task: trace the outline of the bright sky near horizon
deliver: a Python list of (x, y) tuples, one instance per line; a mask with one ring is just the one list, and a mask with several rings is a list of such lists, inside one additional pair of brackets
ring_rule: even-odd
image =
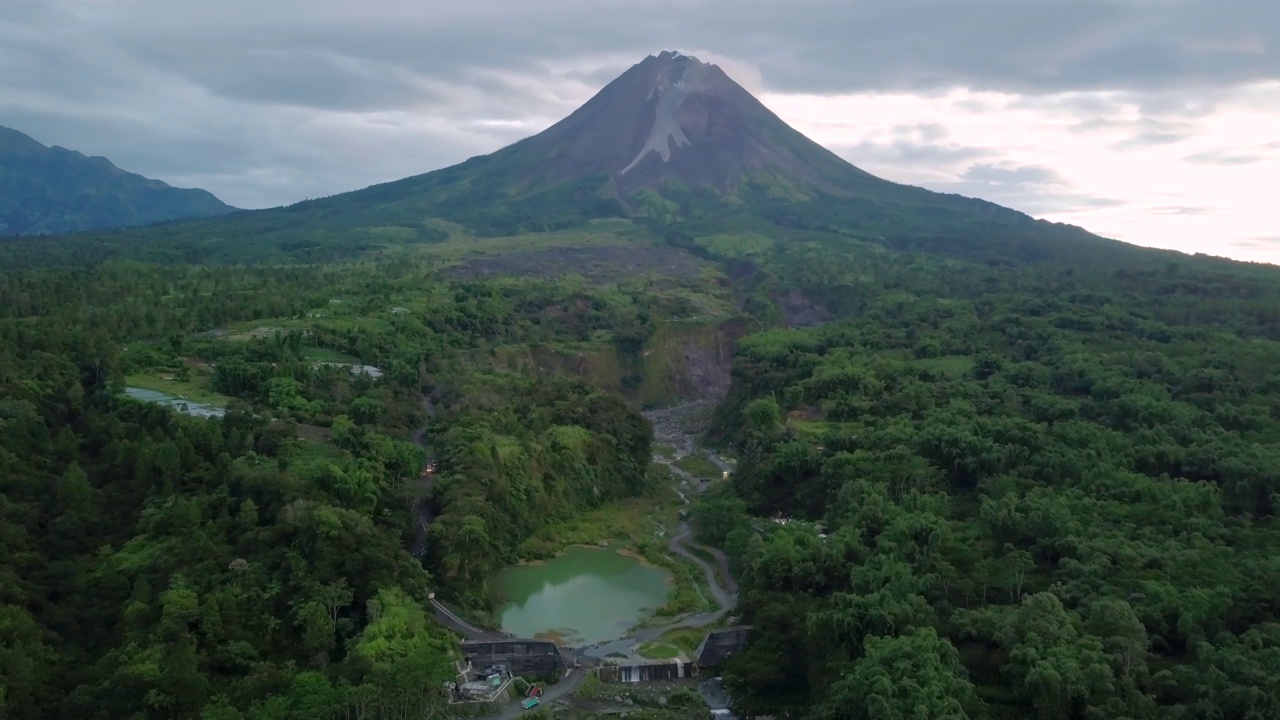
[(543, 130), (645, 55), (675, 48), (721, 66), (787, 122), (861, 168), (891, 180), (977, 197), (1138, 244), (1280, 264), (1280, 217), (1271, 198), (1280, 182), (1280, 7), (1274, 0), (902, 0), (893, 4), (869, 0), (612, 0), (474, 0), (464, 4), (385, 0), (222, 0), (4, 0), (0, 5), (0, 121), (41, 141), (111, 158), (118, 166), (178, 185), (203, 187), (240, 207), (265, 207), (341, 192), (446, 166)]
[[(793, 126), (869, 172), (901, 182), (992, 200), (1045, 219), (1082, 226), (1093, 232), (1136, 244), (1280, 264), (1280, 214), (1275, 197), (1280, 186), (1280, 81), (1241, 86), (1212, 111), (1185, 123), (1175, 135), (1134, 142), (1135, 128), (1143, 119), (1136, 106), (1117, 94), (1101, 92), (1029, 99), (1009, 94), (954, 91), (939, 98), (897, 93), (830, 96), (765, 94), (763, 101)], [(1102, 118), (1084, 118), (1071, 108), (1093, 102), (1113, 109)], [(911, 152), (924, 152), (926, 162), (912, 161)]]

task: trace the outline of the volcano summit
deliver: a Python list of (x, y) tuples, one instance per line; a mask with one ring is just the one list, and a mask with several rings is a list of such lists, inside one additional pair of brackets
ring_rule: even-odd
[(658, 187), (674, 177), (691, 186), (709, 185), (720, 191), (732, 190), (745, 175), (762, 172), (802, 180), (838, 193), (839, 187), (823, 180), (827, 176), (856, 169), (791, 128), (716, 66), (672, 51), (647, 58), (614, 80), (579, 109), (549, 129), (511, 148), (532, 161), (535, 174), (560, 180), (580, 178), (598, 173), (607, 173), (623, 196), (645, 187)]

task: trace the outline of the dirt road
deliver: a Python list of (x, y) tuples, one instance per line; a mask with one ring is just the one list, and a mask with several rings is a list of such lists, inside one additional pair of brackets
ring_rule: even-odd
[[(668, 542), (668, 550), (702, 569), (717, 609), (688, 616), (670, 623), (638, 630), (622, 639), (585, 648), (565, 648), (562, 654), (571, 659), (581, 656), (589, 664), (596, 664), (609, 655), (629, 655), (639, 645), (659, 638), (668, 631), (678, 628), (699, 628), (714, 624), (737, 607), (738, 587), (732, 577), (727, 558), (721, 550), (696, 543), (692, 538), (692, 531), (687, 522), (682, 522)], [(677, 459), (696, 453), (702, 453), (724, 471), (729, 471), (730, 465), (717, 455), (700, 447), (686, 421), (692, 415), (709, 410), (714, 405), (714, 401), (701, 401), (645, 413), (655, 427), (655, 443), (676, 449), (674, 458), (668, 458), (655, 454), (654, 461), (664, 464), (682, 485), (698, 493), (706, 492), (708, 482), (695, 478), (674, 463)], [(547, 688), (541, 700), (545, 704), (570, 695), (579, 688), (586, 676), (586, 668), (568, 670), (561, 681)], [(442, 605), (436, 604), (437, 618), (442, 618), (442, 622), (469, 637), (488, 638), (495, 634), (471, 626)], [(518, 699), (501, 711), (480, 720), (512, 720), (525, 713)], [(716, 561), (714, 566), (691, 549), (710, 555)], [(687, 505), (689, 501), (684, 492), (677, 490)]]

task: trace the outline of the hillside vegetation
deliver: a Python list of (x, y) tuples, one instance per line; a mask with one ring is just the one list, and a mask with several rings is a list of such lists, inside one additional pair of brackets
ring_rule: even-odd
[[(90, 269), (11, 269), (0, 275), (0, 441), (4, 614), (0, 643), (5, 710), (13, 718), (286, 718), (299, 711), (342, 714), (377, 701), (376, 717), (435, 711), (442, 697), (417, 691), (447, 674), (453, 646), (421, 604), (431, 590), (482, 613), (493, 572), (607, 502), (649, 494), (650, 429), (636, 411), (598, 388), (644, 397), (645, 376), (682, 371), (645, 360), (679, 327), (742, 323), (731, 389), (718, 414), (718, 438), (740, 454), (738, 471), (693, 512), (701, 538), (734, 556), (753, 642), (725, 671), (743, 711), (799, 717), (906, 717), (922, 706), (934, 717), (1219, 717), (1271, 716), (1275, 648), (1274, 447), (1280, 415), (1280, 290), (1274, 269), (1152, 252), (1105, 271), (1086, 265), (994, 265), (796, 233), (788, 243), (755, 234), (673, 235), (647, 243), (623, 224), (609, 230), (521, 236), (490, 246), (460, 238), (381, 262), (301, 267), (234, 267), (105, 263)], [(125, 382), (227, 407), (223, 420), (192, 419), (120, 397)], [(606, 350), (614, 367), (553, 362), (547, 375), (527, 358), (592, 357)], [(441, 471), (425, 485), (418, 473), (429, 458)], [(783, 330), (788, 323), (827, 321), (822, 328)], [(872, 702), (900, 709), (872, 716)], [(619, 366), (639, 374), (618, 385)]]
[(743, 458), (731, 482), (695, 512), (701, 536), (732, 551), (744, 590), (744, 620), (757, 628), (749, 648), (725, 671), (745, 712), (803, 717), (1162, 718), (1272, 717), (1280, 711), (1280, 647), (1276, 507), (1280, 427), (1280, 287), (1275, 270), (1184, 261), (1092, 276), (1057, 268), (927, 270), (921, 262), (880, 278), (879, 296), (866, 300), (856, 317), (815, 330), (762, 332), (739, 343), (731, 395), (718, 412), (720, 432)]
[[(646, 275), (632, 278), (634, 286), (594, 285), (577, 280), (443, 280), (432, 269), (396, 264), (300, 269), (102, 265), (90, 271), (10, 271), (0, 274), (0, 398), (0, 709), (7, 718), (175, 718), (420, 717), (439, 711), (456, 648), (423, 604), (429, 591), (480, 611), (489, 609), (488, 581), (532, 536), (555, 537), (557, 526), (612, 501), (649, 493), (650, 426), (635, 409), (577, 379), (494, 367), (492, 352), (515, 343), (609, 344), (627, 357), (639, 352), (655, 328), (686, 311), (689, 298), (713, 304), (721, 301)], [(126, 381), (226, 406), (222, 419), (195, 419), (121, 396)], [(428, 457), (439, 464), (433, 482), (419, 480)]]

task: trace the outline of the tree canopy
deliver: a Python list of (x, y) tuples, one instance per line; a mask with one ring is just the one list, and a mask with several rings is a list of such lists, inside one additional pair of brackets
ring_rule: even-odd
[(738, 346), (730, 397), (719, 409), (717, 431), (742, 457), (731, 484), (723, 486), (692, 514), (704, 537), (722, 542), (735, 557), (743, 588), (743, 619), (755, 627), (752, 643), (725, 670), (744, 711), (799, 717), (954, 718), (1176, 718), (1269, 717), (1280, 711), (1277, 658), (1277, 511), (1280, 417), (1280, 340), (1274, 321), (1276, 286), (1243, 266), (1233, 274), (1208, 264), (1077, 276), (1068, 268), (979, 271), (944, 285), (925, 285), (923, 275), (871, 300), (851, 318), (816, 329), (769, 331), (745, 338)]

